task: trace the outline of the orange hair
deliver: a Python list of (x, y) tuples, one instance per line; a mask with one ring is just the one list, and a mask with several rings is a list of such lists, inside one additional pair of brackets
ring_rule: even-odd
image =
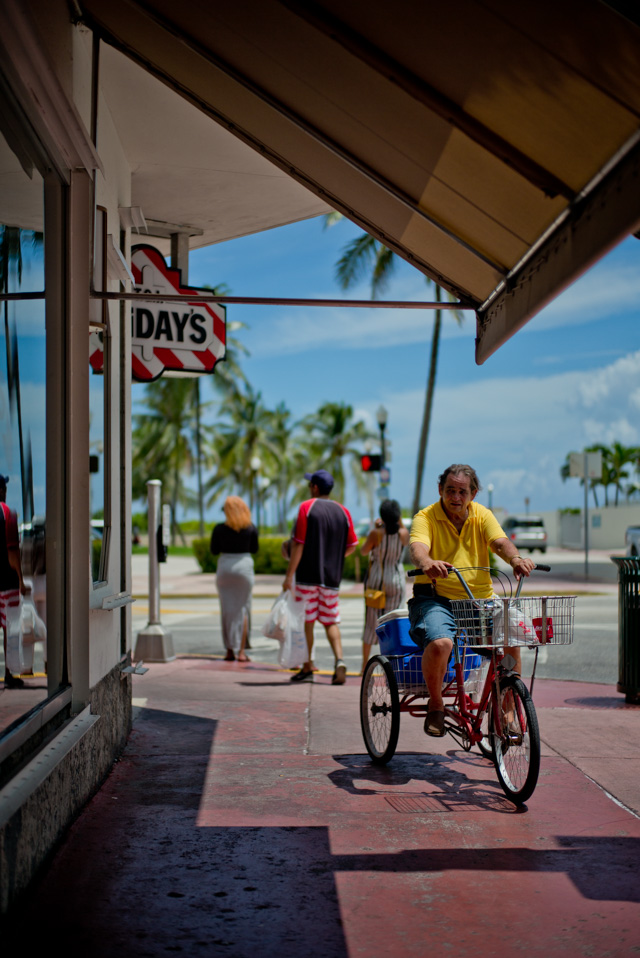
[(236, 496), (228, 496), (223, 507), (226, 519), (226, 524), (235, 531), (239, 531), (251, 525), (251, 515), (248, 507), (240, 497)]

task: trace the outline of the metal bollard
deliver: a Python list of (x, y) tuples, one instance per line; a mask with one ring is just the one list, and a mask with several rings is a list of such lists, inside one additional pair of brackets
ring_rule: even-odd
[(133, 657), (134, 661), (157, 662), (168, 662), (176, 659), (171, 633), (165, 631), (160, 622), (160, 576), (158, 550), (161, 508), (160, 510), (162, 482), (158, 480), (147, 481), (148, 496), (149, 583), (149, 620), (146, 628), (138, 633)]

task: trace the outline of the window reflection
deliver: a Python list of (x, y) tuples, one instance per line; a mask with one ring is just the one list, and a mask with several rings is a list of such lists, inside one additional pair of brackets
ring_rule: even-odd
[[(47, 695), (45, 676), (47, 655), (45, 632), (47, 616), (46, 599), (46, 360), (44, 288), (43, 185), (41, 176), (33, 168), (26, 171), (0, 134), (0, 294), (4, 296), (42, 292), (40, 299), (0, 299), (0, 474), (7, 477), (6, 505), (15, 514), (19, 538), (19, 554), (22, 573), (28, 592), (23, 601), (24, 612), (17, 646), (13, 611), (5, 620), (0, 677), (6, 677), (8, 664), (11, 679), (3, 685), (5, 692), (0, 698), (0, 733)], [(8, 583), (2, 576), (7, 567), (7, 551), (4, 562), (0, 559), (0, 596)], [(7, 549), (6, 539), (0, 533), (0, 548)], [(8, 663), (6, 639), (11, 638)], [(32, 629), (26, 624), (30, 614)]]
[(102, 331), (90, 333), (90, 366), (89, 389), (90, 417), (89, 445), (90, 449), (90, 524), (92, 580), (97, 582), (105, 579), (104, 561), (105, 499), (105, 415), (104, 364), (106, 353), (105, 335)]
[[(108, 331), (108, 309), (106, 303), (94, 300), (91, 305), (89, 344), (89, 405), (90, 421), (89, 434), (90, 456), (90, 533), (92, 578), (94, 583), (106, 581), (107, 576), (106, 569), (109, 517), (106, 513), (106, 484), (108, 455), (107, 436), (107, 395), (109, 342)], [(96, 290), (106, 290), (107, 280), (107, 260), (106, 255), (107, 233), (107, 210), (99, 205), (95, 213), (95, 223), (93, 261), (93, 285)]]

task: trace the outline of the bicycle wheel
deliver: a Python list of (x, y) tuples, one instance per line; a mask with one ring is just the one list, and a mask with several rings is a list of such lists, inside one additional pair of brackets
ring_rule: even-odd
[(493, 751), (492, 740), (489, 729), (489, 716), (490, 702), (482, 716), (481, 729), (484, 737), (477, 743), (481, 754), (486, 758), (493, 760)]
[(360, 699), (360, 713), (362, 732), (366, 748), (373, 762), (377, 764), (386, 764), (394, 755), (398, 740), (400, 720), (399, 700), (397, 684), (391, 664), (384, 656), (375, 656), (368, 661), (362, 680)]
[[(486, 758), (493, 760), (493, 751), (489, 725), (489, 717), (491, 706), (491, 701), (489, 697), (485, 710), (482, 714), (481, 729), (483, 737), (477, 744), (482, 755)], [(481, 673), (476, 680), (477, 684), (476, 692), (470, 696), (474, 702), (479, 703), (481, 699), (490, 662), (486, 659), (481, 667)]]
[[(502, 729), (502, 735), (496, 733), (493, 709), (490, 714), (491, 741), (496, 772), (503, 791), (517, 805), (524, 803), (532, 794), (537, 783), (540, 765), (540, 735), (534, 704), (526, 687), (519, 677), (511, 676), (500, 682), (499, 705)], [(494, 685), (494, 697), (497, 692)]]

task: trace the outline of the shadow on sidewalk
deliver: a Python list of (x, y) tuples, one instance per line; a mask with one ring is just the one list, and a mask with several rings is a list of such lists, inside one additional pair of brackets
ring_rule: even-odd
[[(216, 739), (219, 723), (206, 716), (212, 705), (199, 691), (188, 703), (189, 713), (141, 707), (127, 748), (102, 787), (67, 834), (53, 862), (10, 921), (13, 934), (2, 935), (8, 955), (63, 940), (67, 958), (153, 958), (177, 951), (192, 956), (344, 958), (350, 953), (377, 954), (373, 927), (393, 905), (392, 887), (407, 902), (422, 893), (424, 882), (445, 872), (454, 873), (449, 884), (490, 881), (491, 873), (511, 875), (566, 874), (585, 899), (606, 902), (640, 902), (637, 874), (640, 838), (557, 835), (546, 848), (492, 846), (491, 841), (472, 846), (445, 845), (458, 834), (433, 814), (426, 829), (424, 815), (435, 812), (471, 810), (518, 814), (484, 777), (485, 760), (471, 753), (461, 771), (460, 755), (397, 754), (393, 769), (373, 767), (365, 755), (318, 756), (314, 763), (296, 751), (286, 752), (293, 772), (280, 787), (291, 797), (285, 825), (276, 820), (280, 797), (264, 780), (260, 763), (277, 761), (280, 753), (233, 753)], [(345, 809), (336, 819), (331, 786), (359, 796), (381, 793), (394, 812), (405, 813), (408, 849), (391, 819), (377, 812)], [(242, 826), (243, 801), (262, 793), (265, 824)], [(358, 919), (359, 937), (347, 944), (342, 920)], [(363, 823), (380, 814), (379, 830), (366, 832), (368, 848), (362, 851)], [(310, 825), (311, 810), (304, 801), (323, 791), (322, 799), (309, 804), (327, 819)], [(430, 786), (430, 792), (393, 790), (413, 779)], [(442, 907), (453, 907), (456, 893), (441, 886)], [(415, 936), (426, 942), (431, 919), (427, 913)], [(359, 850), (337, 855), (332, 846)], [(496, 916), (488, 912), (485, 922), (493, 927)], [(199, 825), (207, 815), (214, 825)]]

